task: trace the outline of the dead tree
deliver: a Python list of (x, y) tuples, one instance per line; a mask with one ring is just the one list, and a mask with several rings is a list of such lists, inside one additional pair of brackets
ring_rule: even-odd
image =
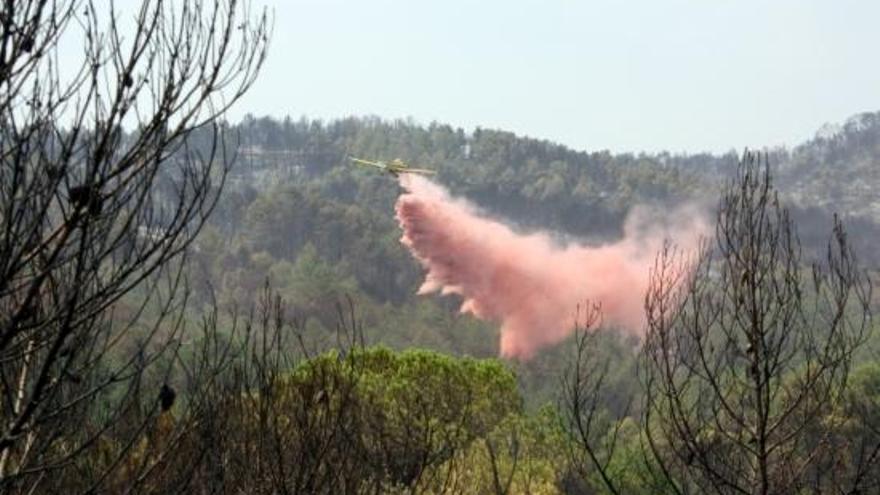
[[(582, 481), (591, 478), (609, 492), (756, 494), (821, 493), (867, 493), (877, 489), (880, 450), (874, 398), (856, 397), (848, 389), (855, 353), (867, 341), (871, 327), (870, 284), (856, 262), (841, 221), (835, 217), (824, 259), (809, 262), (803, 258), (795, 227), (773, 188), (768, 164), (746, 153), (735, 178), (726, 188), (718, 210), (715, 235), (696, 253), (682, 253), (669, 243), (657, 257), (646, 296), (647, 325), (639, 366), (643, 394), (635, 404), (636, 417), (627, 419), (625, 414), (602, 417), (601, 398), (607, 391), (607, 360), (597, 354), (589, 332), (578, 334), (574, 364), (564, 379), (562, 409), (573, 438), (573, 465)], [(622, 422), (641, 417), (638, 453), (620, 453), (619, 434)], [(614, 463), (625, 463), (626, 481), (610, 468)]]
[[(40, 483), (73, 466), (85, 450), (96, 447), (121, 416), (148, 402), (151, 415), (169, 405), (169, 390), (160, 387), (169, 351), (178, 347), (182, 297), (186, 293), (180, 259), (214, 206), (230, 162), (219, 117), (250, 88), (265, 57), (269, 27), (264, 12), (254, 16), (246, 3), (230, 0), (179, 2), (145, 0), (135, 5), (75, 0), (8, 0), (0, 5), (0, 491), (40, 490)], [(143, 379), (151, 373), (160, 383), (148, 384)]]
[(612, 364), (610, 356), (603, 356), (598, 352), (600, 344), (601, 305), (589, 305), (578, 309), (575, 325), (574, 354), (562, 379), (559, 408), (562, 413), (563, 427), (570, 433), (569, 456), (571, 474), (575, 476), (567, 482), (574, 485), (567, 490), (578, 493), (588, 488), (592, 477), (612, 495), (626, 492), (611, 472), (610, 465), (614, 459), (624, 418), (628, 416), (632, 404), (631, 399), (622, 410), (614, 412), (608, 407), (608, 395), (610, 390), (609, 373)]
[(870, 285), (858, 267), (841, 221), (835, 217), (825, 259), (810, 264), (803, 259), (795, 228), (773, 187), (768, 165), (753, 154), (745, 154), (735, 179), (727, 188), (720, 205), (715, 236), (693, 260), (685, 260), (669, 248), (659, 255), (646, 298), (647, 326), (642, 373), (645, 388), (644, 429), (651, 454), (671, 491), (679, 493), (764, 494), (858, 492), (840, 478), (831, 486), (822, 484), (822, 469), (840, 470), (839, 464), (825, 462), (839, 454), (831, 449), (843, 418), (838, 412), (846, 388), (854, 353), (866, 340), (870, 327)]

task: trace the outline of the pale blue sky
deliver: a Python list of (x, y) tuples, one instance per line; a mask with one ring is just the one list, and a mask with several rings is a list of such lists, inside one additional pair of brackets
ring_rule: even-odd
[(841, 122), (854, 113), (880, 110), (880, 0), (581, 0), (436, 0), (264, 0), (275, 12), (274, 35), (267, 64), (254, 90), (232, 111), (233, 120), (246, 113), (329, 119), (351, 115), (377, 115), (387, 118), (411, 117), (425, 125), (433, 120), (470, 129), (478, 125), (560, 142), (578, 149), (624, 151), (716, 151), (798, 143), (812, 136), (822, 124)]

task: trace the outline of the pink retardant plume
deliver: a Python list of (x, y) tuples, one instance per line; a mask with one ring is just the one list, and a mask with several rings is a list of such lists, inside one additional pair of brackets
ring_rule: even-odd
[(501, 323), (501, 356), (529, 359), (538, 349), (561, 341), (573, 331), (576, 308), (587, 302), (601, 304), (604, 323), (635, 335), (641, 335), (645, 324), (643, 302), (650, 268), (664, 240), (669, 237), (684, 248), (695, 247), (700, 236), (708, 232), (707, 223), (693, 211), (679, 210), (673, 226), (656, 228), (658, 218), (647, 219), (647, 210), (637, 208), (626, 221), (624, 238), (614, 243), (593, 247), (581, 245), (558, 246), (546, 233), (518, 234), (506, 225), (488, 218), (467, 201), (451, 197), (445, 189), (421, 176), (403, 174), (400, 181), (406, 192), (397, 200), (396, 214), (403, 231), (402, 242), (427, 271), (426, 278), (418, 293), (423, 294), (439, 291), (443, 294), (457, 294), (463, 298), (461, 312), (470, 312), (480, 319)]

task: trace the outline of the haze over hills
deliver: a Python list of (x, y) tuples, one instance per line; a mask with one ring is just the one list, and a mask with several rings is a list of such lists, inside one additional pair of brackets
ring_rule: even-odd
[(814, 139), (794, 149), (780, 165), (780, 182), (799, 205), (813, 205), (839, 212), (846, 215), (863, 216), (880, 222), (880, 195), (877, 190), (880, 183), (880, 113), (864, 113), (853, 117), (841, 126), (823, 129)]

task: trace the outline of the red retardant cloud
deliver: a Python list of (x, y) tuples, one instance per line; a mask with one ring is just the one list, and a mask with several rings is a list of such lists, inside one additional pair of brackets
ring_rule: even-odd
[(681, 209), (670, 214), (675, 216), (674, 227), (660, 227), (656, 218), (648, 218), (647, 210), (636, 208), (627, 220), (623, 240), (599, 246), (570, 245), (560, 246), (544, 233), (518, 234), (502, 223), (489, 219), (467, 201), (451, 197), (445, 189), (421, 176), (405, 174), (399, 179), (406, 192), (397, 200), (396, 214), (403, 231), (402, 242), (427, 271), (426, 278), (418, 293), (423, 294), (439, 291), (443, 294), (457, 294), (463, 298), (461, 312), (470, 312), (480, 319), (501, 323), (501, 356), (528, 359), (540, 348), (561, 341), (573, 331), (574, 315), (578, 306), (587, 302), (601, 304), (604, 323), (640, 336), (645, 323), (643, 304), (649, 270), (665, 238), (674, 239), (681, 247), (695, 247), (700, 235), (708, 232), (707, 223), (692, 210)]

